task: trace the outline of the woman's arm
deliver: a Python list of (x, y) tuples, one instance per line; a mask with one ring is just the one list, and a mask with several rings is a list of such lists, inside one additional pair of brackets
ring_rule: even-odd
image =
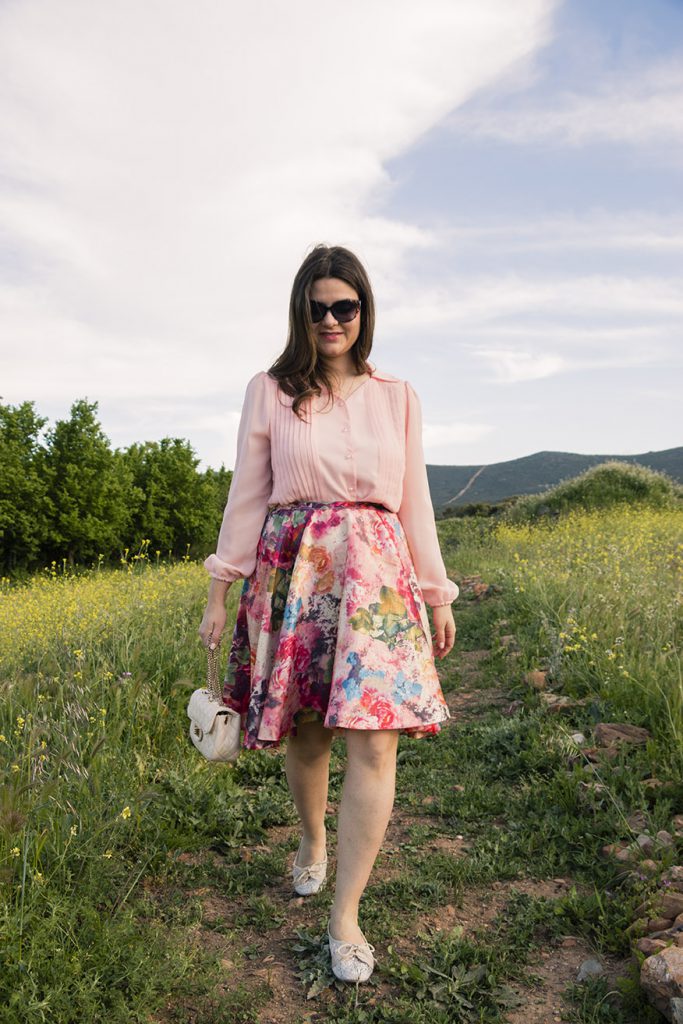
[[(235, 466), (215, 552), (203, 562), (212, 579), (230, 583), (239, 577), (248, 578), (255, 568), (257, 547), (267, 510), (268, 501), (272, 492), (272, 475), (270, 445), (270, 432), (267, 373), (259, 372), (248, 382), (238, 432)], [(213, 585), (209, 595), (221, 593)]]
[(440, 605), (448, 605), (458, 597), (459, 587), (447, 577), (440, 548), (434, 513), (430, 494), (422, 440), (422, 414), (419, 396), (406, 380), (407, 419), (406, 426), (406, 466), (403, 487), (403, 493), (398, 515), (404, 529), (420, 586), (426, 602), (433, 608)]

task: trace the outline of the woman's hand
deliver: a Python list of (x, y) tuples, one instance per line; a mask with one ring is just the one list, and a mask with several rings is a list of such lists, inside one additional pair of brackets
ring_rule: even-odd
[(450, 652), (454, 645), (456, 632), (456, 628), (451, 605), (448, 604), (431, 608), (435, 630), (432, 636), (435, 656), (442, 659)]
[(213, 578), (210, 584), (208, 599), (203, 618), (198, 631), (203, 644), (207, 647), (209, 646), (209, 638), (211, 638), (212, 649), (219, 643), (226, 624), (227, 616), (225, 601), (231, 583)]

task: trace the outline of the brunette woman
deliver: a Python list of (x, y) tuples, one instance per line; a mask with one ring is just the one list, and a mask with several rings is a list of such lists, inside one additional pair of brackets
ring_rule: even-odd
[[(226, 626), (225, 594), (233, 580), (243, 580), (224, 689), (224, 702), (242, 714), (246, 749), (276, 746), (286, 737), (286, 776), (301, 822), (301, 840), (293, 865), (294, 888), (303, 895), (319, 891), (328, 874), (325, 817), (331, 744), (335, 734), (346, 740), (347, 764), (337, 823), (336, 882), (328, 929), (333, 972), (343, 981), (367, 981), (374, 967), (373, 950), (358, 925), (359, 904), (384, 837), (394, 802), (398, 734), (416, 738), (436, 733), (449, 714), (434, 664), (454, 647), (455, 627), (451, 606), (459, 589), (447, 576), (439, 546), (422, 447), (421, 403), (411, 384), (369, 363), (376, 314), (368, 275), (356, 256), (342, 247), (317, 246), (296, 273), (291, 295), (287, 344), (270, 369), (255, 374), (247, 385), (238, 434), (235, 468), (216, 550), (204, 563), (212, 579), (199, 633), (205, 645), (216, 641)], [(430, 632), (426, 604), (431, 606), (435, 633)]]

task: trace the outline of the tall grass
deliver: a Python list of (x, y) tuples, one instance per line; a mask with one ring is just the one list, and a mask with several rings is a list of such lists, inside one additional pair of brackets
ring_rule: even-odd
[(683, 768), (683, 683), (681, 665), (681, 643), (683, 632), (683, 511), (635, 505), (590, 512), (575, 510), (558, 519), (533, 523), (499, 523), (488, 530), (486, 522), (455, 522), (442, 525), (442, 544), (457, 567), (466, 572), (479, 572), (503, 584), (511, 620), (521, 639), (527, 665), (542, 660), (557, 683), (576, 696), (595, 695), (632, 721), (650, 727), (679, 766)]
[[(276, 784), (261, 793), (239, 767), (209, 765), (189, 743), (185, 707), (190, 691), (205, 679), (206, 660), (197, 632), (208, 579), (202, 567), (188, 562), (153, 567), (141, 562), (119, 571), (97, 571), (76, 577), (51, 571), (23, 586), (5, 586), (0, 602), (0, 734), (2, 798), (0, 804), (0, 886), (4, 903), (0, 972), (0, 1022), (148, 1021), (148, 1010), (175, 990), (198, 983), (203, 954), (154, 913), (140, 882), (173, 873), (174, 852), (218, 845), (238, 863), (241, 843), (262, 837), (266, 826), (288, 820), (291, 812), (283, 785)], [(245, 875), (237, 872), (225, 887), (243, 884)], [(229, 604), (233, 617), (237, 592)], [(259, 756), (250, 763), (258, 773)]]
[[(197, 906), (184, 904), (171, 919), (150, 899), (148, 888), (168, 886), (178, 868), (177, 853), (210, 848), (221, 851), (220, 886), (225, 893), (260, 892), (264, 876), (284, 870), (283, 850), (241, 858), (243, 844), (260, 842), (270, 826), (295, 820), (278, 753), (256, 752), (232, 766), (208, 765), (188, 742), (185, 708), (190, 690), (204, 680), (205, 656), (197, 635), (208, 580), (202, 567), (191, 563), (151, 566), (141, 558), (116, 571), (100, 569), (76, 577), (53, 569), (20, 586), (3, 583), (0, 598), (0, 783), (0, 885), (4, 906), (0, 952), (0, 1023), (149, 1021), (151, 1011), (182, 993), (209, 991), (212, 961), (189, 940)], [(683, 728), (680, 656), (683, 591), (683, 512), (623, 507), (598, 513), (573, 513), (560, 520), (535, 525), (454, 520), (438, 526), (450, 575), (477, 573), (502, 584), (506, 613), (523, 646), (523, 665), (547, 664), (555, 684), (572, 694), (594, 696), (610, 713), (647, 726), (655, 733), (662, 769), (680, 774)], [(230, 591), (228, 637), (234, 617), (239, 588)]]

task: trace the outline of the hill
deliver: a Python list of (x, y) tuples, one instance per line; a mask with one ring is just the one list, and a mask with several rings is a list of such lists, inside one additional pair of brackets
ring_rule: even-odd
[(606, 461), (619, 461), (632, 464), (636, 463), (667, 474), (683, 485), (683, 446), (666, 450), (633, 455), (588, 455), (560, 452), (540, 452), (517, 459), (488, 465), (458, 466), (428, 465), (427, 469), (433, 503), (436, 509), (454, 507), (480, 502), (494, 503), (515, 495), (536, 494), (556, 485), (565, 479), (576, 476), (593, 466)]

